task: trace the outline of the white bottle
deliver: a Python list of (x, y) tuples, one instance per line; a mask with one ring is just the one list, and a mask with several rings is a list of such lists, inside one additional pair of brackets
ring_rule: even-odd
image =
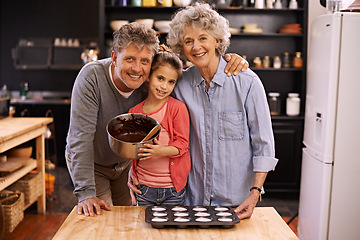
[(273, 0), (266, 0), (266, 8), (271, 9), (273, 8)]
[(255, 3), (255, 8), (262, 9), (264, 8), (265, 4), (264, 0), (256, 0)]
[(300, 113), (300, 101), (299, 94), (297, 93), (288, 93), (288, 96), (286, 100), (286, 114), (289, 116), (298, 116)]
[(281, 60), (279, 56), (275, 56), (273, 59), (273, 68), (277, 69), (281, 68), (282, 62), (281, 64)]
[(274, 4), (274, 8), (277, 9), (281, 9), (282, 7), (282, 5), (281, 0), (276, 0)]
[(9, 98), (9, 93), (7, 89), (7, 85), (5, 84), (4, 84), (1, 90), (0, 98)]
[(298, 8), (298, 4), (296, 0), (290, 0), (289, 5), (289, 9), (297, 9)]

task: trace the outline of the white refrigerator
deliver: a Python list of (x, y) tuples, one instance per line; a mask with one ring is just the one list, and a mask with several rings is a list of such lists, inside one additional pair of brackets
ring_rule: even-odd
[(307, 79), (304, 139), (299, 206), (298, 236), (302, 240), (321, 240), (326, 239), (335, 240), (342, 239), (351, 240), (360, 239), (360, 13), (338, 13), (319, 16), (312, 22), (310, 33)]

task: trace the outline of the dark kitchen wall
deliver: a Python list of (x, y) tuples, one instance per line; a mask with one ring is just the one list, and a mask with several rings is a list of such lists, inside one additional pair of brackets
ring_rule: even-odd
[(11, 49), (16, 46), (20, 38), (70, 38), (91, 39), (98, 40), (99, 13), (98, 8), (100, 0), (34, 0), (18, 1), (6, 0), (1, 2), (0, 25), (0, 52), (1, 56), (0, 63), (0, 86), (7, 84), (9, 90), (18, 90), (21, 81), (29, 82), (30, 90), (37, 91), (71, 91), (72, 85), (79, 70), (18, 70), (14, 67), (12, 58)]

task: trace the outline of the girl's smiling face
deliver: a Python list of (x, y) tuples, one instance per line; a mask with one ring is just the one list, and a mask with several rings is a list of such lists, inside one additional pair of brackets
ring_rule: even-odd
[(149, 78), (149, 97), (151, 97), (160, 100), (167, 100), (167, 99), (172, 92), (176, 84), (178, 78), (178, 74), (176, 70), (171, 65), (167, 64), (159, 66), (155, 71), (153, 71)]

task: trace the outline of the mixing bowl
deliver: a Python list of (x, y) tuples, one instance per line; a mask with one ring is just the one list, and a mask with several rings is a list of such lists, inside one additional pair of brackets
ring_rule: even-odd
[(140, 143), (143, 138), (150, 132), (152, 128), (160, 124), (153, 118), (143, 114), (133, 113), (128, 113), (126, 114), (122, 114), (115, 117), (109, 121), (106, 128), (108, 135), (108, 140), (111, 148), (114, 153), (123, 158), (130, 159), (139, 159), (138, 153), (140, 147), (144, 147), (144, 143), (154, 143), (153, 139), (159, 136), (160, 130), (151, 138), (147, 142)]

